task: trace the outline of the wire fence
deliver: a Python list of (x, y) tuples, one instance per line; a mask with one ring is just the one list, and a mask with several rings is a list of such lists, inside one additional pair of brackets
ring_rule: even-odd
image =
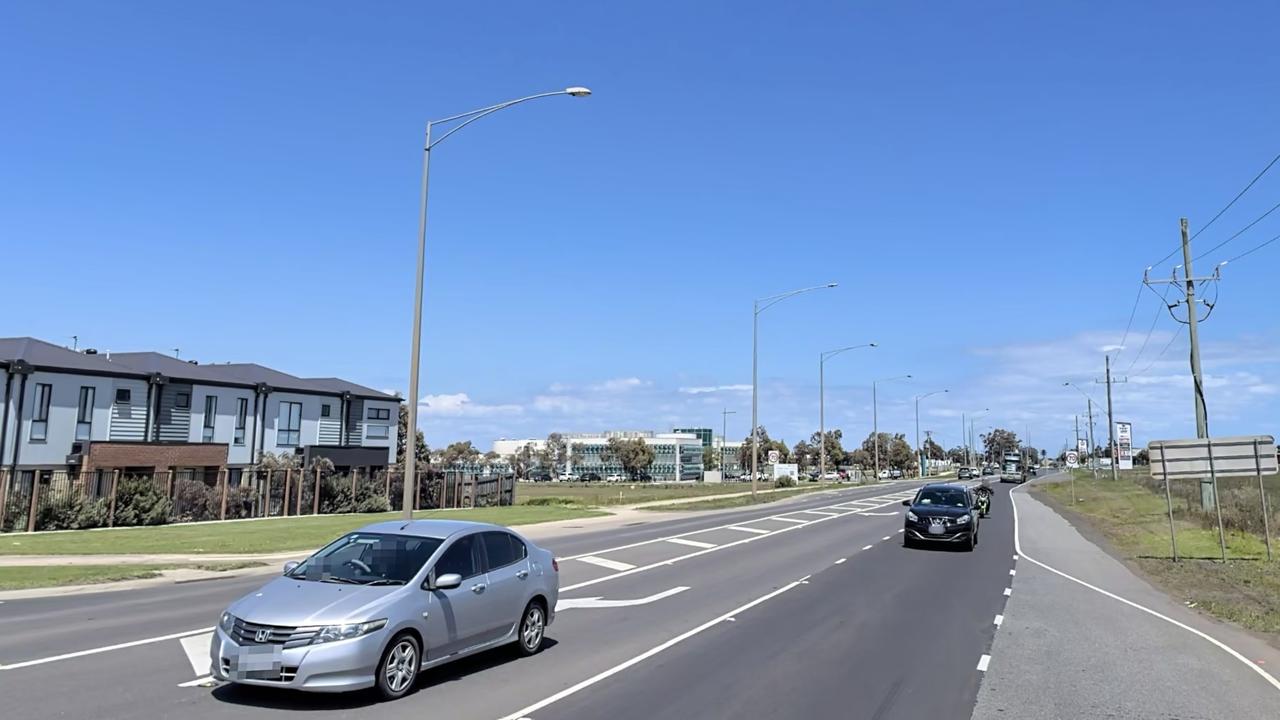
[[(129, 472), (110, 470), (75, 472), (48, 470), (0, 470), (0, 533), (167, 524), (231, 519), (393, 511), (403, 509), (403, 473), (394, 471), (336, 473), (317, 469), (253, 469), (236, 470)], [(467, 508), (514, 504), (516, 482), (512, 476), (488, 476), (465, 472), (425, 470), (418, 473), (413, 509)]]

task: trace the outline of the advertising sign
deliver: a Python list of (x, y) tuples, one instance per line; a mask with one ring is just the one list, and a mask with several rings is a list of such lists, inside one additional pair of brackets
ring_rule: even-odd
[(1122, 470), (1127, 470), (1132, 469), (1133, 465), (1132, 450), (1132, 427), (1131, 423), (1117, 421), (1115, 431), (1118, 468)]
[(1077, 439), (1077, 451), (1082, 455), (1088, 454), (1088, 448), (1087, 439), (1083, 438)]

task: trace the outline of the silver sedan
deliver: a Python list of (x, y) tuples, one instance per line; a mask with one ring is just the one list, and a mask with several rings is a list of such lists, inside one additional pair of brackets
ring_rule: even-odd
[(408, 693), (421, 670), (512, 642), (521, 654), (532, 655), (541, 649), (546, 627), (552, 622), (559, 589), (558, 566), (552, 554), (507, 528), (489, 524), (441, 520), (378, 522), (341, 537), (301, 563), (286, 563), (284, 575), (232, 603), (220, 618), (211, 646), (212, 674), (218, 680), (309, 691), (338, 692), (374, 687), (388, 700)]

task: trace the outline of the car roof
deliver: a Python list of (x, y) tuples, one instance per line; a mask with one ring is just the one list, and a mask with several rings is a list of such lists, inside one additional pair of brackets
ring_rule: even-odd
[(921, 487), (921, 490), (931, 489), (932, 490), (967, 490), (968, 487), (952, 483), (930, 483)]
[(453, 535), (467, 531), (494, 530), (509, 531), (505, 527), (489, 523), (458, 520), (439, 519), (406, 521), (400, 520), (378, 522), (359, 528), (357, 532), (382, 533), (408, 535), (445, 539)]

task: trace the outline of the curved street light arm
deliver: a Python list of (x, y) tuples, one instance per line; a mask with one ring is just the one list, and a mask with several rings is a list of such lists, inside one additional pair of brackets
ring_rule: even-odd
[(836, 287), (837, 283), (832, 282), (824, 285), (808, 287), (790, 291), (776, 295), (757, 299), (755, 313), (757, 314), (785, 299), (789, 298), (793, 296), (811, 291)]
[(536, 99), (553, 96), (571, 94), (566, 90), (541, 93), (501, 103), (437, 120), (428, 122), (428, 129), (433, 126), (451, 122), (465, 118), (465, 121), (452, 128), (439, 138), (432, 141), (426, 146), (426, 150), (430, 150), (451, 135), (477, 120), (485, 116), (514, 105)]
[(873, 348), (877, 347), (877, 343), (873, 343), (861, 344), (823, 352), (820, 355), (820, 360), (824, 361), (839, 354), (850, 350), (862, 348)]

